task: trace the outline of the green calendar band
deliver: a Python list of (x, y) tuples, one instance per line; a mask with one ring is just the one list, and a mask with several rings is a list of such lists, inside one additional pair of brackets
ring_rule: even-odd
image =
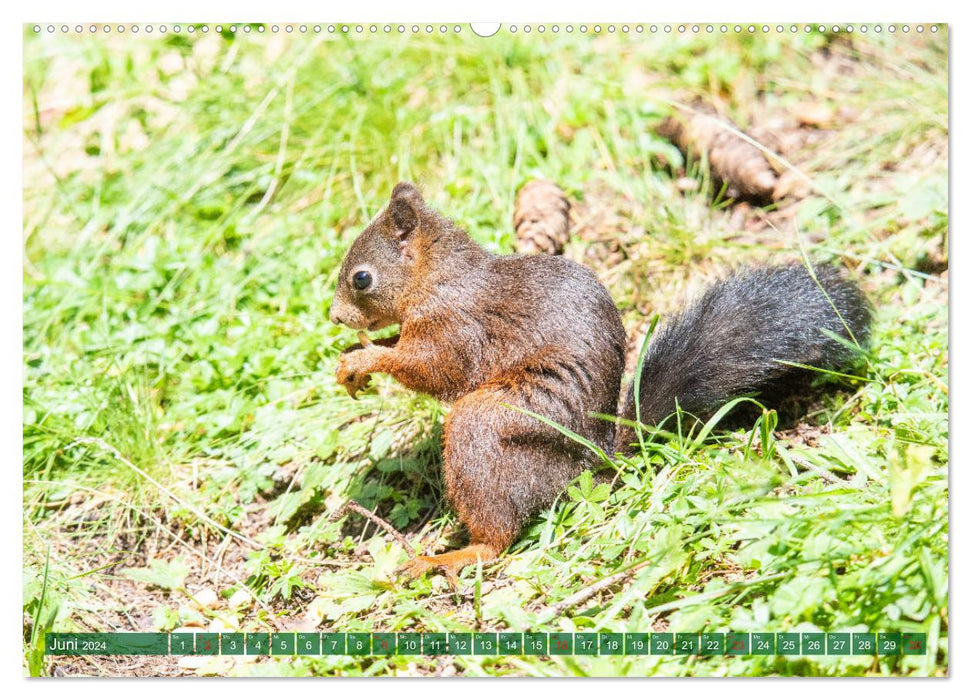
[(49, 655), (169, 655), (169, 634), (161, 633), (48, 633), (45, 638), (45, 653)]
[(373, 656), (421, 655), (428, 656), (578, 656), (617, 655), (724, 656), (773, 655), (807, 657), (820, 656), (875, 656), (888, 657), (926, 654), (927, 634), (922, 632), (802, 632), (750, 632), (657, 632), (653, 633), (561, 632), (394, 633), (387, 632), (181, 633), (48, 633), (45, 638), (45, 654), (50, 655), (79, 656), (94, 655), (211, 655), (320, 656), (344, 655)]

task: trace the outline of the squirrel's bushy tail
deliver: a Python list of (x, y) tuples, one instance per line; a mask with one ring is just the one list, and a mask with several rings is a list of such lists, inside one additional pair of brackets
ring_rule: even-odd
[[(819, 368), (835, 368), (852, 358), (855, 346), (863, 348), (869, 336), (870, 310), (862, 291), (836, 267), (816, 265), (812, 272), (800, 264), (747, 269), (710, 287), (698, 301), (676, 315), (651, 340), (645, 356), (640, 382), (640, 421), (647, 425), (657, 424), (679, 407), (685, 412), (702, 417), (735, 397), (752, 394), (778, 398), (805, 385), (806, 371), (783, 363), (792, 362)], [(624, 417), (635, 419), (634, 384), (632, 380), (625, 403)], [(629, 431), (621, 430), (618, 436), (619, 449), (629, 444)], [(838, 342), (829, 332), (846, 340), (851, 347)]]

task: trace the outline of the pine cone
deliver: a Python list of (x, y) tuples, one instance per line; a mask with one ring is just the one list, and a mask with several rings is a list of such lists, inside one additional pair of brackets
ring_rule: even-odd
[(761, 150), (726, 128), (722, 120), (712, 115), (695, 112), (668, 119), (658, 128), (658, 133), (673, 142), (685, 155), (706, 153), (713, 178), (720, 184), (724, 183), (735, 189), (740, 198), (763, 204), (772, 202), (778, 176)]
[(561, 254), (569, 239), (570, 233), (570, 222), (569, 218), (570, 204), (563, 190), (554, 183), (546, 180), (532, 180), (523, 186), (518, 193), (515, 204), (514, 217), (514, 224), (517, 236), (517, 251), (526, 254)]

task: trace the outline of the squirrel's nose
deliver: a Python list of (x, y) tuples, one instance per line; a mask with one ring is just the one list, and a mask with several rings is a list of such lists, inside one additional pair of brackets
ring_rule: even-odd
[(336, 303), (331, 305), (329, 312), (329, 316), (330, 320), (333, 324), (338, 325), (345, 323), (338, 312), (338, 306)]

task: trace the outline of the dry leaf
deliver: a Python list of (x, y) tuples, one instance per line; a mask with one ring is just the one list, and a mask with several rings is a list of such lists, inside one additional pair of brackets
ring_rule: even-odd
[(221, 600), (216, 592), (210, 588), (205, 588), (190, 595), (190, 605), (195, 608), (201, 610), (212, 609), (220, 606)]

